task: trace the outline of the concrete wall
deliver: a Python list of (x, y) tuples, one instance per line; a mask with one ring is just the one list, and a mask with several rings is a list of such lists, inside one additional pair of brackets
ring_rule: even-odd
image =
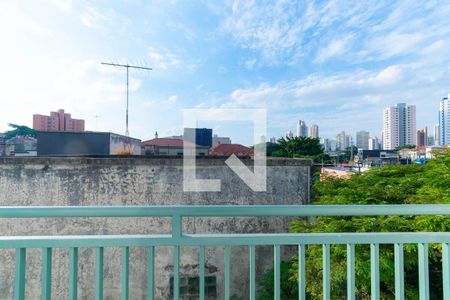
[[(310, 161), (277, 159), (267, 161), (268, 192), (253, 192), (224, 164), (225, 158), (197, 158), (198, 178), (222, 179), (222, 192), (182, 192), (182, 159), (141, 157), (125, 158), (72, 158), (24, 157), (20, 158), (0, 158), (0, 205), (142, 205), (211, 204), (300, 204), (308, 202)], [(170, 232), (170, 221), (164, 218), (90, 219), (79, 219), (0, 220), (0, 229), (3, 235), (110, 234), (145, 234)], [(185, 232), (193, 233), (262, 232), (273, 232), (288, 231), (287, 219), (276, 218), (186, 218), (183, 225)], [(146, 299), (146, 248), (132, 248), (130, 255), (130, 299)], [(248, 248), (232, 247), (231, 294), (248, 295)], [(167, 299), (170, 293), (169, 284), (172, 268), (172, 249), (165, 247), (156, 247), (156, 289), (157, 299)], [(105, 298), (117, 298), (120, 286), (120, 249), (106, 248), (105, 253)], [(80, 249), (79, 282), (79, 297), (83, 299), (93, 299), (94, 265), (94, 249)], [(57, 299), (67, 298), (68, 266), (68, 250), (58, 248), (53, 255), (53, 296)], [(13, 284), (14, 250), (0, 250), (0, 299), (11, 298)], [(27, 299), (37, 299), (40, 292), (40, 249), (28, 251)], [(207, 248), (206, 275), (216, 276), (219, 298), (223, 293), (223, 249), (219, 247)], [(181, 276), (195, 276), (198, 272), (198, 249), (182, 248), (181, 253)], [(271, 247), (257, 247), (257, 273), (261, 274), (265, 268), (271, 264), (273, 256)], [(248, 159), (244, 162), (250, 166), (252, 161)]]

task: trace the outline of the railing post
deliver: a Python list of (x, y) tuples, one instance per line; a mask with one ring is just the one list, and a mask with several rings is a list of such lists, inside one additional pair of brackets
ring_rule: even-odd
[(225, 283), (224, 290), (225, 300), (229, 300), (230, 298), (230, 263), (231, 251), (231, 247), (227, 245), (224, 249), (224, 257), (225, 279)]
[(376, 300), (380, 299), (380, 289), (379, 268), (379, 244), (372, 244), (370, 245), (371, 253), (370, 257), (371, 259), (371, 298), (372, 300)]
[(350, 300), (355, 300), (355, 245), (353, 244), (347, 244), (347, 299)]
[(204, 300), (205, 298), (205, 246), (200, 246), (199, 251), (199, 286), (200, 292), (199, 290), (200, 296), (200, 300)]
[(72, 300), (77, 300), (78, 298), (77, 294), (78, 282), (78, 248), (75, 247), (70, 249), (69, 260), (69, 299)]
[(250, 272), (249, 276), (250, 286), (249, 293), (250, 291), (249, 299), (251, 300), (255, 300), (256, 298), (256, 270), (256, 256), (255, 247), (256, 246), (252, 245), (249, 246), (249, 250)]
[(403, 300), (404, 298), (404, 261), (403, 248), (403, 244), (399, 243), (395, 243), (397, 244), (394, 244), (395, 268), (395, 299), (398, 300)]
[(96, 277), (95, 275), (96, 292), (95, 299), (98, 300), (102, 300), (103, 298), (103, 266), (104, 248), (102, 247), (97, 247), (96, 250)]
[(122, 247), (122, 259), (121, 290), (121, 299), (124, 300), (128, 300), (129, 294), (129, 247)]
[(180, 278), (179, 270), (180, 248), (180, 240), (182, 236), (182, 219), (180, 215), (172, 215), (172, 238), (175, 245), (173, 248), (173, 299), (178, 300), (179, 298), (179, 290)]
[(153, 300), (154, 298), (154, 251), (154, 246), (150, 246), (149, 248), (148, 246), (148, 252), (147, 281), (147, 299), (149, 300)]
[(424, 243), (420, 243), (419, 242), (418, 247), (419, 273), (419, 299), (422, 300), (429, 300), (429, 278), (428, 255), (428, 244)]
[(323, 244), (323, 300), (330, 300), (331, 298), (330, 285), (330, 245), (328, 244)]
[(26, 261), (26, 248), (19, 248), (17, 249), (16, 250), (16, 264), (15, 271), (14, 294), (14, 300), (24, 300), (25, 298), (25, 283)]
[(442, 263), (443, 283), (443, 299), (446, 300), (450, 300), (450, 251), (450, 247), (448, 243), (443, 243), (442, 246)]
[(281, 271), (280, 250), (280, 245), (274, 245), (274, 299), (276, 300), (280, 300), (281, 294), (280, 286), (281, 278)]
[(305, 285), (306, 281), (305, 270), (305, 252), (306, 248), (304, 244), (299, 244), (298, 247), (298, 284), (299, 300), (306, 300), (306, 290)]
[(50, 300), (51, 298), (51, 287), (52, 255), (52, 248), (43, 248), (42, 251), (42, 271), (41, 278), (42, 282), (41, 287), (41, 300)]

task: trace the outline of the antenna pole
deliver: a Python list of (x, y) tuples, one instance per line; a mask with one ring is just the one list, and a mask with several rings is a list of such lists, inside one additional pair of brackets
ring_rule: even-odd
[(129, 104), (129, 68), (139, 69), (148, 70), (152, 70), (152, 68), (137, 66), (126, 64), (118, 64), (101, 62), (101, 64), (106, 65), (117, 67), (125, 67), (126, 69), (127, 74), (126, 85), (126, 129), (125, 134), (128, 138), (129, 136), (129, 129), (128, 123), (129, 116), (128, 118)]
[(129, 98), (129, 67), (128, 64), (126, 68), (127, 72), (127, 91), (126, 98), (126, 130), (125, 134), (128, 138), (129, 134), (128, 120), (128, 116)]

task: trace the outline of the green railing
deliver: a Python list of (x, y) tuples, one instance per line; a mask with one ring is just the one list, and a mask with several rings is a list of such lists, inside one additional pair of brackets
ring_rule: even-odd
[(270, 245), (274, 247), (274, 299), (280, 299), (280, 280), (281, 246), (294, 245), (298, 246), (299, 269), (299, 299), (305, 299), (305, 257), (306, 245), (323, 245), (323, 299), (330, 299), (330, 245), (336, 244), (347, 245), (347, 287), (348, 299), (355, 299), (355, 244), (369, 244), (371, 261), (371, 299), (380, 299), (379, 258), (379, 244), (393, 244), (395, 252), (395, 299), (404, 299), (404, 273), (403, 244), (418, 244), (419, 280), (419, 294), (421, 300), (429, 299), (428, 243), (442, 243), (443, 299), (450, 300), (450, 232), (408, 232), (396, 233), (392, 232), (354, 233), (305, 233), (293, 234), (289, 233), (227, 234), (183, 234), (182, 229), (182, 217), (222, 217), (293, 216), (297, 217), (318, 216), (367, 216), (390, 215), (450, 215), (450, 205), (362, 205), (352, 206), (346, 205), (330, 206), (308, 205), (278, 205), (274, 206), (143, 206), (35, 207), (0, 207), (0, 218), (55, 218), (80, 217), (170, 217), (172, 224), (172, 234), (158, 235), (97, 235), (67, 236), (4, 236), (0, 238), (0, 248), (16, 249), (14, 288), (14, 299), (25, 299), (27, 248), (42, 248), (42, 276), (41, 299), (51, 299), (52, 248), (68, 248), (70, 252), (69, 259), (69, 299), (77, 299), (78, 247), (96, 248), (95, 293), (97, 299), (103, 299), (103, 255), (105, 247), (121, 247), (121, 299), (129, 299), (129, 247), (148, 247), (147, 285), (148, 289), (148, 299), (154, 299), (154, 263), (156, 246), (173, 246), (173, 299), (179, 299), (180, 273), (180, 247), (187, 246), (199, 247), (199, 287), (200, 299), (205, 299), (205, 246), (223, 246), (225, 266), (224, 271), (224, 299), (230, 299), (230, 266), (231, 246), (249, 246), (249, 299), (256, 299), (255, 246)]

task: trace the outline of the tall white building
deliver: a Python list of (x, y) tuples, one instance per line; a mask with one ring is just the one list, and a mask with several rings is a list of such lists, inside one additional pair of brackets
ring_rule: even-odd
[(307, 137), (308, 135), (308, 128), (305, 122), (301, 120), (299, 120), (297, 124), (297, 132), (296, 136), (299, 137), (304, 136), (302, 137)]
[(288, 138), (293, 138), (293, 134), (291, 130), (289, 130), (287, 131), (285, 136)]
[(407, 145), (416, 145), (416, 107), (413, 105), (407, 105), (404, 103), (400, 103), (393, 106), (385, 108), (383, 112), (383, 146), (385, 150), (391, 150), (397, 147)]
[(368, 150), (369, 148), (369, 138), (370, 136), (368, 131), (360, 131), (356, 133), (356, 147), (359, 149)]
[(368, 143), (368, 150), (379, 150), (381, 147), (380, 142), (378, 138), (379, 137), (375, 137), (373, 138), (369, 138)]
[(316, 138), (320, 137), (319, 136), (319, 126), (315, 124), (313, 124), (309, 129), (309, 137)]
[(450, 99), (450, 93), (449, 96), (442, 99), (440, 103), (439, 116), (439, 144), (442, 145), (450, 145), (450, 102), (449, 97)]
[(439, 124), (435, 124), (434, 131), (434, 145), (440, 145), (440, 128)]
[(352, 138), (350, 135), (346, 135), (345, 131), (342, 131), (342, 132), (336, 135), (336, 150), (345, 150), (351, 146), (352, 144)]

